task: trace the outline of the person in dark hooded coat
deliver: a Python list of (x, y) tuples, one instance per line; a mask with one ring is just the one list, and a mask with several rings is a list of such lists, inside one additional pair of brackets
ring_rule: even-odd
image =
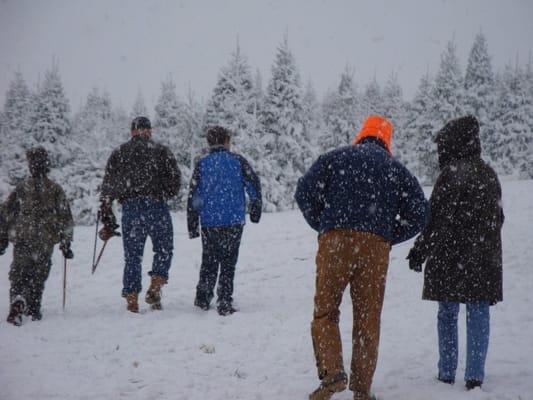
[(448, 122), (438, 133), (436, 139), (438, 150), (440, 173), (433, 190), (430, 201), (430, 220), (417, 239), (408, 256), (410, 269), (420, 272), (425, 261), (423, 299), (439, 301), (438, 322), (439, 354), (438, 379), (446, 383), (454, 383), (457, 365), (458, 351), (457, 317), (460, 303), (465, 303), (467, 312), (467, 354), (465, 378), (467, 388), (471, 389), (482, 385), (489, 338), (489, 307), (502, 300), (502, 255), (501, 230), (504, 219), (501, 201), (501, 187), (496, 173), (481, 157), (478, 120), (472, 116), (466, 116)]

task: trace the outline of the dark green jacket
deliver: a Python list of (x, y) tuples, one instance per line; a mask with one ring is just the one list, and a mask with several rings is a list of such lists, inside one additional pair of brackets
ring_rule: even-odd
[(21, 242), (30, 243), (56, 244), (62, 240), (71, 241), (73, 236), (73, 228), (74, 224), (69, 204), (62, 187), (45, 176), (29, 177), (23, 180), (9, 196), (1, 209), (0, 239), (8, 238), (14, 244)]

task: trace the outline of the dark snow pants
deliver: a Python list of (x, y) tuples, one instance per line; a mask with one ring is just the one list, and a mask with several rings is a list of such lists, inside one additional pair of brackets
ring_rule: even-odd
[(369, 233), (340, 229), (331, 229), (320, 235), (318, 252), (316, 258), (317, 270), (313, 320), (311, 326), (311, 332), (319, 379), (326, 379), (344, 372), (341, 338), (339, 328), (339, 309), (345, 288), (349, 285), (353, 308), (352, 351), (350, 390), (363, 395), (369, 395), (377, 360), (380, 334), (380, 320), (389, 260), (390, 244), (380, 236)]
[(142, 289), (142, 262), (146, 238), (150, 236), (154, 252), (152, 269), (148, 274), (159, 276), (167, 280), (173, 254), (173, 228), (170, 213), (166, 203), (148, 198), (126, 200), (122, 206), (122, 226), (125, 263), (122, 295), (125, 296), (129, 293), (140, 293)]
[(9, 274), (9, 279), (11, 284), (10, 291), (10, 302), (12, 303), (18, 299), (23, 299), (26, 305), (26, 313), (30, 315), (36, 315), (40, 313), (42, 297), (46, 281), (49, 275), (51, 267), (51, 258), (54, 245), (43, 243), (19, 243), (15, 244), (14, 248), (13, 259)]
[(202, 243), (202, 261), (196, 295), (197, 301), (209, 304), (214, 296), (214, 288), (218, 277), (217, 298), (218, 304), (231, 305), (233, 300), (232, 296), (234, 287), (233, 286), (235, 271), (243, 229), (243, 225), (236, 225), (227, 227), (202, 227), (201, 231)]

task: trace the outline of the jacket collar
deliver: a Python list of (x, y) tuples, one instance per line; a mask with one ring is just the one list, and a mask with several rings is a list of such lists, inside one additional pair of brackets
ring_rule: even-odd
[(222, 145), (214, 145), (209, 148), (209, 153), (213, 153), (218, 152), (229, 151)]

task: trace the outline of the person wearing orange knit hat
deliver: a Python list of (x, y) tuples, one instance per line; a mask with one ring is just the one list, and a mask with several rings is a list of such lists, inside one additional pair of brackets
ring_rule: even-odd
[(349, 388), (353, 391), (353, 400), (369, 400), (373, 398), (370, 391), (377, 360), (380, 331), (380, 321), (391, 246), (402, 242), (416, 235), (424, 227), (428, 210), (428, 205), (418, 181), (400, 162), (392, 157), (391, 150), (393, 127), (390, 121), (380, 115), (370, 115), (351, 144), (321, 155), (318, 159), (298, 182), (295, 199), (304, 217), (310, 226), (318, 232), (318, 250), (316, 258), (316, 285), (311, 333), (320, 386), (308, 396), (310, 400), (328, 400), (337, 392), (344, 391), (349, 381), (344, 369), (339, 324), (339, 308), (345, 289), (349, 285), (353, 308), (352, 349), (351, 371)]
[(393, 127), (390, 121), (382, 116), (376, 115), (370, 115), (365, 121), (363, 126), (357, 135), (353, 138), (352, 144), (355, 145), (359, 143), (364, 139), (370, 137), (378, 138), (384, 143), (387, 150), (392, 155), (391, 143), (392, 144), (393, 131)]

